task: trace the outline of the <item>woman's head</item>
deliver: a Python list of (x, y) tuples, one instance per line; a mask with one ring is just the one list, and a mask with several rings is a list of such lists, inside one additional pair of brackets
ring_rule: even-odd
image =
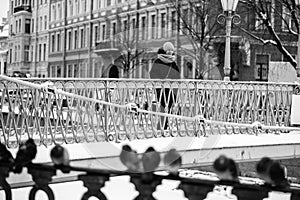
[(164, 42), (163, 49), (166, 53), (168, 55), (174, 55), (175, 48), (173, 44), (170, 42), (166, 42), (165, 44)]

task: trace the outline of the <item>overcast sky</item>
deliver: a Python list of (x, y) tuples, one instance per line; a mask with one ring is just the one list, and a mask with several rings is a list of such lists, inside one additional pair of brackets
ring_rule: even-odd
[(7, 17), (7, 12), (9, 8), (9, 0), (0, 0), (1, 4), (0, 2), (0, 22), (2, 22), (2, 17)]

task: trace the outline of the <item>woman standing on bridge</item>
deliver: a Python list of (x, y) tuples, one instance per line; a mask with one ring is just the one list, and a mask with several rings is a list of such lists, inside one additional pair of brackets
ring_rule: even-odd
[[(175, 51), (174, 53), (175, 48), (171, 42), (165, 42), (162, 48), (159, 48), (158, 52), (158, 56), (156, 60), (154, 62), (150, 71), (150, 78), (153, 79), (180, 79), (180, 72), (178, 67), (175, 61), (176, 60)], [(158, 88), (160, 89), (156, 89), (156, 91), (157, 101), (160, 102), (160, 112), (165, 112), (165, 108), (167, 107), (167, 113), (170, 113), (173, 102), (176, 101), (176, 92), (174, 92), (174, 89), (170, 90), (170, 88)], [(168, 124), (168, 119), (164, 119), (164, 117), (161, 117), (161, 121), (163, 125), (164, 122), (163, 128), (164, 130), (168, 129), (169, 123)], [(161, 125), (159, 122), (158, 125), (157, 129), (161, 131)]]

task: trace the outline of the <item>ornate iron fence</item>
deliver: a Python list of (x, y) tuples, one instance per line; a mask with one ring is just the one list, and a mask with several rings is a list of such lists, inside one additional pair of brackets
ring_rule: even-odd
[[(65, 173), (69, 173), (74, 171), (83, 173), (77, 176), (77, 180), (82, 181), (87, 190), (83, 195), (81, 199), (86, 200), (93, 196), (100, 200), (108, 199), (101, 190), (112, 176), (130, 176), (130, 182), (134, 184), (135, 188), (139, 194), (133, 199), (140, 200), (155, 200), (153, 194), (156, 190), (157, 186), (161, 185), (163, 180), (175, 181), (180, 182), (177, 189), (183, 191), (185, 197), (190, 200), (201, 200), (206, 198), (209, 192), (212, 192), (216, 186), (231, 186), (231, 194), (235, 195), (240, 200), (261, 200), (267, 197), (269, 192), (273, 191), (277, 191), (285, 193), (291, 193), (291, 200), (299, 199), (300, 193), (299, 187), (291, 186), (287, 184), (283, 186), (264, 184), (252, 182), (247, 182), (240, 180), (201, 179), (182, 177), (178, 170), (181, 164), (181, 158), (175, 149), (168, 151), (173, 153), (167, 154), (162, 158), (160, 154), (154, 149), (148, 152), (149, 148), (143, 153), (142, 158), (135, 157), (143, 167), (141, 169), (135, 168), (129, 168), (138, 163), (133, 158), (135, 155), (131, 148), (125, 150), (123, 145), (123, 150), (120, 154), (120, 159), (125, 166), (127, 166), (128, 171), (119, 171), (85, 168), (73, 166), (69, 163), (67, 150), (58, 145), (53, 148), (50, 153), (53, 164), (47, 164), (31, 163), (35, 157), (37, 152), (36, 146), (32, 141), (28, 140), (20, 146), (19, 150), (14, 158), (5, 147), (1, 144), (0, 171), (0, 185), (5, 192), (6, 200), (12, 200), (13, 198), (11, 187), (6, 180), (10, 172), (18, 174), (21, 173), (23, 168), (27, 168), (27, 172), (31, 175), (34, 184), (30, 191), (28, 199), (34, 200), (38, 191), (40, 190), (45, 192), (49, 200), (55, 200), (55, 194), (49, 185), (58, 171)], [(159, 175), (154, 172), (162, 159), (165, 165), (168, 170), (166, 175)], [(123, 194), (119, 194), (121, 199)]]
[[(270, 128), (265, 128), (266, 133), (271, 130), (287, 130), (287, 128), (277, 128), (289, 126), (292, 95), (297, 85), (287, 84), (265, 83), (248, 82), (199, 81), (191, 80), (176, 81), (168, 80), (132, 80), (96, 79), (92, 80), (82, 79), (27, 79), (23, 81), (1, 76), (2, 80), (0, 84), (1, 104), (0, 124), (1, 128), (1, 140), (12, 148), (17, 147), (20, 142), (29, 138), (34, 138), (38, 144), (67, 143), (117, 140), (129, 140), (155, 137), (200, 136), (207, 134), (224, 134), (243, 133), (256, 134), (253, 128), (258, 126), (251, 123), (258, 122)], [(135, 112), (128, 108), (129, 103), (136, 105)], [(198, 116), (204, 117), (206, 123), (199, 123)]]

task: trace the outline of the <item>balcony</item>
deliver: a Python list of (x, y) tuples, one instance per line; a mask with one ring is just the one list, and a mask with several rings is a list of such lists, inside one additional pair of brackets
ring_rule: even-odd
[(17, 13), (23, 11), (30, 12), (31, 14), (32, 10), (30, 5), (20, 5), (15, 7), (14, 8), (14, 13)]
[(116, 50), (122, 50), (120, 49), (121, 47), (122, 46), (115, 41), (113, 40), (108, 40), (106, 41), (99, 41), (95, 43), (96, 48), (94, 49), (97, 51), (101, 51), (99, 50), (103, 51)]

